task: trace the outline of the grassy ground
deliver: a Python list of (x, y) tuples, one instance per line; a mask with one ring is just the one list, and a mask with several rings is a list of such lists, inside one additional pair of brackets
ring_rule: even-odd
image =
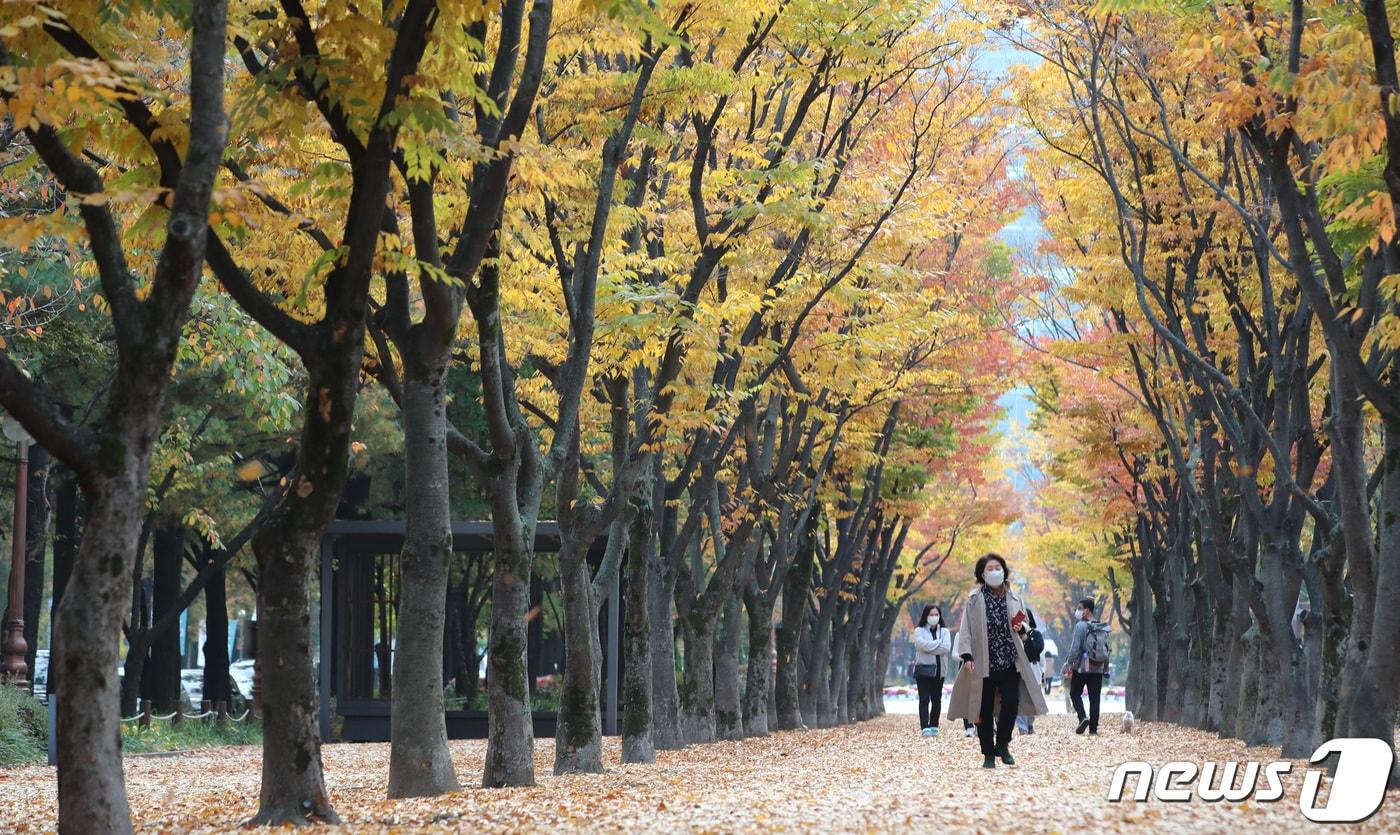
[[(135, 723), (122, 723), (122, 747), (126, 753), (146, 753), (187, 750), (230, 745), (261, 745), (261, 729), (259, 724), (249, 721), (206, 724), (198, 721), (186, 721), (175, 727), (167, 721), (155, 720), (149, 728), (141, 728)], [(0, 684), (0, 767), (45, 762), (47, 757), (47, 707), (23, 692)]]
[[(1273, 761), (1278, 751), (1163, 724), (1141, 724), (1136, 735), (1126, 736), (1107, 726), (1099, 737), (1075, 736), (1071, 716), (1042, 716), (1033, 735), (1012, 740), (1017, 766), (983, 770), (976, 742), (945, 721), (943, 736), (920, 739), (914, 717), (890, 716), (859, 725), (719, 743), (660, 753), (655, 764), (621, 766), (616, 738), (605, 741), (606, 774), (553, 777), (553, 739), (536, 740), (536, 787), (494, 790), (477, 789), (486, 750), (483, 740), (453, 741), (452, 755), (463, 790), (442, 797), (394, 801), (385, 799), (389, 748), (386, 744), (337, 744), (324, 747), (327, 782), (346, 832), (681, 832), (936, 832), (940, 833), (1163, 832), (1271, 833), (1317, 831), (1299, 812), (1298, 797), (1307, 764), (1299, 760), (1284, 778), (1285, 795), (1279, 802), (1109, 802), (1105, 796), (1115, 768), (1125, 761)], [(255, 746), (204, 750), (168, 758), (128, 757), (126, 763), (127, 784), (137, 829), (166, 832), (232, 831), (257, 811), (261, 754)], [(55, 821), (55, 772), (46, 766), (0, 769), (0, 830), (38, 831), (52, 829)], [(1393, 791), (1376, 815), (1347, 832), (1400, 832), (1400, 794)]]
[(170, 751), (180, 751), (231, 745), (261, 745), (261, 725), (250, 720), (220, 724), (186, 720), (177, 727), (167, 722), (156, 720), (147, 728), (140, 728), (134, 723), (124, 723), (122, 731), (123, 750), (127, 753), (148, 753)]
[(47, 708), (26, 692), (0, 683), (0, 767), (46, 760), (47, 730)]

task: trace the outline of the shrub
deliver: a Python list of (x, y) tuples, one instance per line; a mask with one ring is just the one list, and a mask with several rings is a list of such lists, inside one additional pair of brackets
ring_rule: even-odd
[(47, 711), (45, 706), (26, 691), (0, 683), (0, 766), (5, 766), (45, 761), (47, 756)]

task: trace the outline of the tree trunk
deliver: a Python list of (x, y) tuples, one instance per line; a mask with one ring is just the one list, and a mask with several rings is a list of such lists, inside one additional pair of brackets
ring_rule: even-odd
[(396, 629), (391, 625), (397, 613), (400, 590), (396, 573), (397, 566), (390, 563), (375, 561), (373, 571), (374, 596), (377, 606), (379, 639), (374, 645), (375, 662), (374, 671), (378, 678), (378, 690), (380, 698), (392, 700), (393, 684), (393, 663), (392, 642)]
[(598, 637), (598, 609), (593, 599), (591, 574), (587, 559), (587, 544), (576, 542), (565, 542), (559, 556), (560, 578), (563, 587), (565, 660), (555, 743), (554, 774), (602, 772), (602, 731), (599, 694), (601, 689), (601, 650)]
[[(657, 750), (677, 750), (685, 744), (680, 728), (679, 711), (679, 695), (676, 671), (675, 621), (672, 615), (672, 604), (675, 586), (675, 576), (668, 557), (661, 552), (647, 553), (648, 569), (648, 598), (650, 609), (652, 672), (652, 696), (654, 744)], [(666, 509), (663, 503), (658, 502), (653, 505), (658, 515), (664, 515), (669, 525), (674, 526), (673, 510)]]
[(406, 364), (402, 403), (405, 450), (405, 490), (411, 501), (406, 502), (406, 529), (400, 563), (396, 649), (394, 653), (388, 791), (389, 798), (433, 796), (460, 789), (449, 750), (445, 721), (443, 667), (447, 585), (453, 549), (446, 436), (447, 428), (445, 383), (447, 353), (415, 371), (414, 364)]
[[(1322, 571), (1322, 563), (1327, 559), (1326, 536), (1320, 531), (1314, 531), (1313, 555), (1302, 567), (1311, 607), (1309, 611), (1296, 613), (1300, 617), (1303, 634), (1302, 641), (1306, 677), (1304, 707), (1308, 728), (1308, 754), (1326, 737), (1318, 736), (1318, 710), (1323, 700), (1319, 692), (1324, 644), (1324, 618), (1321, 611), (1324, 598)], [(1335, 700), (1335, 686), (1331, 697)]]
[(229, 668), (227, 595), (225, 568), (221, 568), (211, 576), (204, 589), (206, 609), (206, 639), (203, 649), (204, 666), (203, 679), (203, 700), (232, 702)]
[(1228, 657), (1225, 684), (1221, 698), (1222, 706), (1222, 718), (1218, 733), (1221, 738), (1241, 738), (1243, 725), (1239, 715), (1242, 699), (1241, 692), (1247, 668), (1250, 662), (1247, 647), (1242, 637), (1250, 628), (1251, 618), (1245, 595), (1245, 585), (1248, 581), (1236, 574), (1232, 578), (1232, 602), (1230, 612), (1230, 624), (1225, 637), (1229, 640), (1217, 640), (1228, 647)]
[(1292, 570), (1285, 564), (1292, 558), (1289, 544), (1271, 537), (1265, 540), (1262, 552), (1262, 589), (1267, 617), (1261, 623), (1261, 653), (1266, 660), (1260, 666), (1259, 703), (1255, 719), (1255, 739), (1263, 738), (1271, 745), (1279, 746), (1285, 758), (1307, 757), (1310, 753), (1316, 706), (1309, 700), (1307, 663), (1303, 650), (1294, 637), (1291, 623), (1298, 592), (1285, 575)]
[(461, 670), (454, 672), (456, 694), (470, 704), (479, 692), (482, 656), (479, 644), (477, 628), (490, 577), (486, 572), (489, 568), (490, 555), (473, 555), (468, 564), (470, 571), (470, 583), (465, 575), (462, 581), (450, 595), (456, 615), (455, 643), (460, 655)]
[(1273, 657), (1272, 643), (1267, 636), (1261, 635), (1257, 640), (1258, 647), (1256, 651), (1260, 657), (1257, 668), (1257, 692), (1253, 726), (1245, 741), (1251, 745), (1282, 746), (1287, 732), (1288, 708), (1290, 693), (1287, 662)]
[(888, 670), (892, 651), (891, 640), (894, 623), (893, 620), (881, 639), (881, 643), (878, 662), (871, 682), (874, 713), (876, 717), (885, 715), (884, 695), (885, 677)]
[(251, 825), (303, 824), (311, 821), (338, 822), (324, 782), (310, 610), (312, 571), (319, 561), (324, 530), (335, 514), (348, 474), (351, 426), (359, 379), (364, 334), (362, 326), (337, 328), (319, 363), (311, 363), (296, 470), (281, 500), (251, 542), (258, 563), (256, 655), (260, 675), (263, 734), (262, 778), (259, 809)]
[[(51, 667), (63, 670), (57, 712), (59, 833), (123, 833), (132, 831), (120, 752), (120, 733), (115, 676), (119, 640), (148, 487), (151, 446), (157, 435), (182, 328), (205, 261), (205, 235), (210, 193), (227, 135), (222, 93), (227, 15), (226, 3), (215, 0), (194, 6), (187, 73), (190, 96), (189, 142), (170, 197), (164, 247), (157, 253), (148, 251), (156, 268), (143, 277), (140, 300), (112, 215), (104, 208), (84, 207), (83, 213), (113, 325), (116, 360), (102, 420), (80, 433), (56, 424), (53, 404), (26, 385), (17, 392), (11, 376), (19, 372), (5, 356), (7, 381), (0, 394), (10, 412), (28, 410), (26, 428), (59, 455), (66, 446), (65, 464), (80, 471), (90, 507), (78, 559), (58, 607)], [(66, 191), (101, 179), (67, 150), (60, 156), (51, 124), (40, 129), (36, 120), (28, 132), (30, 142)], [(169, 137), (151, 142), (159, 153), (179, 154)]]
[[(865, 663), (873, 654), (873, 649), (867, 648), (858, 636), (848, 641), (847, 654), (848, 658), (847, 665), (848, 674), (845, 680), (845, 697), (843, 701), (845, 708), (844, 723), (853, 723), (862, 721), (869, 716), (867, 677), (865, 673)], [(861, 653), (867, 649), (872, 654), (863, 659)]]
[(50, 667), (62, 671), (57, 709), (59, 830), (71, 834), (132, 832), (132, 826), (122, 770), (116, 670), (124, 606), (130, 595), (130, 575), (143, 515), (148, 457), (117, 451), (125, 466), (117, 468), (121, 475), (92, 484), (78, 557), (56, 613), (55, 638)]
[(35, 661), (40, 642), (39, 625), (43, 601), (51, 509), (50, 472), (50, 459), (44, 447), (34, 444), (29, 449), (29, 462), (26, 540), (25, 547), (25, 580), (23, 594), (24, 637), (27, 645), (26, 663), (32, 690), (35, 674)]
[(878, 656), (878, 650), (870, 643), (861, 638), (852, 644), (851, 673), (848, 698), (850, 720), (854, 722), (864, 721), (872, 717), (873, 713), (871, 702), (871, 682), (874, 662)]
[(1135, 567), (1133, 598), (1136, 604), (1133, 619), (1132, 643), (1136, 652), (1132, 658), (1133, 681), (1136, 690), (1135, 717), (1143, 721), (1157, 721), (1159, 717), (1158, 708), (1158, 680), (1157, 676), (1159, 643), (1157, 637), (1152, 588), (1146, 578), (1148, 571), (1146, 563), (1153, 556), (1145, 548)]
[(1157, 718), (1163, 721), (1175, 721), (1179, 715), (1179, 705), (1173, 705), (1173, 696), (1179, 698), (1178, 683), (1175, 677), (1179, 672), (1179, 665), (1172, 665), (1174, 648), (1170, 595), (1164, 575), (1167, 569), (1166, 564), (1171, 558), (1171, 553), (1157, 553), (1156, 558), (1161, 562), (1154, 568), (1149, 568), (1148, 575), (1153, 604), (1150, 615), (1153, 622), (1153, 649), (1156, 665), (1149, 670), (1149, 676), (1156, 689), (1156, 697), (1153, 707)]
[(835, 712), (832, 700), (830, 672), (833, 660), (832, 631), (828, 621), (817, 617), (810, 632), (811, 649), (806, 677), (806, 691), (809, 695), (810, 707), (804, 705), (804, 717), (810, 727), (825, 728), (832, 726)]
[(56, 642), (58, 609), (71, 577), (80, 543), (79, 505), (80, 501), (76, 476), (66, 466), (60, 470), (61, 475), (55, 489), (52, 594), (50, 605), (50, 660), (46, 687), (49, 694), (58, 692), (58, 682), (61, 671), (56, 663), (58, 656)]
[(1352, 613), (1351, 598), (1345, 586), (1346, 543), (1338, 530), (1332, 537), (1330, 550), (1319, 563), (1318, 570), (1322, 607), (1321, 613), (1314, 612), (1313, 623), (1320, 623), (1321, 636), (1317, 673), (1315, 726), (1317, 739), (1326, 740), (1345, 735), (1339, 724), (1341, 678), (1343, 679), (1347, 637)]
[(310, 614), (312, 560), (319, 551), (319, 531), (308, 531), (303, 539), (285, 530), (294, 515), (277, 516), (253, 539), (259, 567), (257, 590), (257, 639), (256, 654), (262, 691), (261, 714), (263, 729), (262, 777), (259, 810), (251, 824), (273, 826), (319, 820), (338, 822), (326, 789), (321, 765), (318, 698), (312, 654), (312, 638)]
[(128, 644), (128, 649), (122, 665), (122, 672), (119, 689), (119, 709), (122, 716), (129, 717), (134, 716), (139, 709), (139, 703), (142, 697), (142, 685), (146, 663), (149, 658), (148, 648), (145, 641), (146, 632), (143, 626), (138, 625), (132, 630), (133, 641)]
[(1259, 693), (1261, 686), (1260, 666), (1262, 659), (1260, 648), (1262, 641), (1260, 633), (1256, 626), (1252, 625), (1240, 638), (1243, 667), (1238, 694), (1239, 696), (1234, 736), (1245, 741), (1248, 746), (1262, 743), (1255, 739), (1256, 713), (1259, 707)]
[[(450, 677), (452, 691), (457, 697), (465, 696), (469, 675), (469, 663), (464, 639), (463, 618), (465, 591), (465, 582), (452, 582), (449, 567), (449, 580), (444, 603), (444, 618), (443, 660), (444, 676)], [(448, 687), (445, 682), (444, 692)]]
[(1236, 633), (1230, 631), (1232, 623), (1231, 610), (1217, 601), (1213, 609), (1213, 620), (1208, 688), (1208, 700), (1205, 718), (1205, 730), (1219, 732), (1226, 728), (1233, 719), (1233, 705), (1228, 704), (1226, 696), (1230, 674), (1230, 657)]
[(1189, 650), (1185, 697), (1186, 705), (1183, 715), (1184, 721), (1192, 727), (1206, 729), (1211, 725), (1208, 712), (1210, 697), (1210, 649), (1213, 645), (1210, 595), (1203, 578), (1199, 576), (1187, 587), (1190, 602), (1192, 606)]
[(653, 686), (652, 631), (650, 599), (651, 580), (648, 566), (660, 556), (652, 553), (654, 549), (653, 512), (648, 504), (635, 517), (629, 529), (629, 541), (626, 567), (626, 595), (621, 648), (624, 664), (621, 699), (622, 703), (622, 763), (649, 763), (655, 761), (655, 746), (653, 734)]
[[(771, 729), (778, 729), (778, 719), (776, 693), (776, 686), (770, 685), (767, 691), (767, 727)], [(770, 671), (770, 679), (775, 679), (775, 673), (776, 665)]]
[(529, 786), (535, 783), (533, 753), (533, 720), (528, 672), (527, 647), (530, 602), (530, 582), (533, 559), (533, 524), (526, 524), (512, 505), (513, 485), (507, 488), (493, 487), (493, 496), (505, 499), (493, 501), (495, 532), (495, 567), (492, 589), (487, 685), (489, 718), (488, 745), (483, 778), (483, 787)]
[[(892, 573), (879, 568), (872, 583), (865, 591), (858, 607), (859, 614), (858, 627), (852, 646), (853, 655), (851, 662), (852, 671), (849, 699), (851, 720), (856, 722), (868, 720), (874, 716), (876, 665), (881, 655), (878, 643), (881, 636), (880, 626)], [(893, 560), (897, 559), (897, 552), (891, 547), (882, 558), (882, 564), (887, 561), (893, 569)]]
[(1366, 427), (1358, 383), (1335, 362), (1330, 376), (1335, 414), (1329, 428), (1334, 475), (1342, 539), (1345, 543), (1346, 571), (1349, 581), (1349, 632), (1338, 684), (1336, 716), (1332, 723), (1337, 736), (1349, 736), (1350, 717), (1358, 687), (1365, 673), (1371, 646), (1370, 637), (1378, 591), (1376, 572), (1376, 542), (1373, 538), (1371, 504), (1367, 490), (1368, 477), (1365, 450)]
[(802, 711), (798, 659), (807, 605), (814, 555), (814, 543), (808, 535), (804, 541), (785, 580), (782, 596), (782, 620), (776, 631), (777, 664), (775, 674), (775, 698), (777, 710), (777, 728), (784, 730), (794, 730), (804, 727)]
[(850, 678), (850, 634), (852, 627), (847, 623), (838, 623), (833, 632), (829, 653), (830, 663), (830, 674), (826, 682), (829, 696), (824, 704), (821, 700), (819, 690), (818, 713), (818, 722), (821, 727), (831, 727), (848, 724), (850, 720), (847, 695)]
[[(1310, 697), (1308, 665), (1303, 648), (1295, 644), (1290, 644), (1291, 654), (1285, 662), (1281, 660), (1272, 665), (1283, 679), (1282, 706), (1285, 713), (1284, 735), (1279, 744), (1284, 758), (1307, 758), (1315, 748), (1314, 736), (1316, 704)], [(1291, 625), (1286, 627), (1291, 637)]]
[(679, 690), (681, 733), (686, 744), (711, 743), (716, 737), (714, 658), (714, 641), (716, 624), (697, 606), (681, 621), (684, 635), (683, 680)]
[(1164, 720), (1179, 724), (1194, 725), (1188, 703), (1191, 697), (1196, 697), (1195, 708), (1202, 707), (1204, 700), (1200, 693), (1192, 694), (1190, 683), (1192, 665), (1189, 656), (1190, 644), (1195, 623), (1190, 590), (1187, 586), (1185, 575), (1188, 569), (1189, 553), (1189, 538), (1178, 536), (1178, 548), (1171, 554), (1164, 572), (1167, 576), (1168, 607), (1163, 610), (1164, 618), (1158, 628), (1165, 627), (1158, 636), (1168, 638), (1167, 651), (1169, 670), (1166, 685)]
[(747, 589), (744, 595), (744, 602), (748, 617), (749, 646), (746, 673), (746, 684), (743, 702), (744, 735), (751, 737), (767, 736), (769, 732), (769, 722), (768, 709), (772, 687), (771, 672), (773, 646), (773, 627), (772, 622), (773, 602), (764, 594), (756, 589)]
[[(1347, 729), (1347, 736), (1380, 738), (1393, 748), (1397, 700), (1396, 688), (1400, 686), (1400, 661), (1393, 649), (1394, 636), (1400, 633), (1400, 606), (1395, 603), (1400, 597), (1400, 422), (1388, 418), (1384, 423), (1384, 443), (1383, 478), (1378, 501), (1376, 582), (1375, 597), (1377, 604), (1373, 613), (1370, 635), (1362, 649), (1367, 658), (1364, 675), (1357, 681)], [(1391, 786), (1397, 784), (1397, 766), (1392, 762)]]
[(744, 737), (740, 679), (740, 652), (743, 629), (741, 604), (736, 594), (729, 594), (722, 608), (720, 622), (716, 633), (714, 651), (714, 690), (716, 738), (726, 740), (740, 740)]
[[(143, 682), (150, 681), (149, 689), (142, 687), (152, 702), (152, 708), (156, 713), (165, 714), (181, 709), (181, 643), (178, 629), (171, 628), (149, 638), (149, 656), (142, 673)], [(156, 528), (152, 542), (153, 568), (153, 598), (151, 624), (155, 623), (178, 605), (177, 600), (182, 590), (182, 575), (185, 539), (184, 527), (177, 525), (161, 525)]]

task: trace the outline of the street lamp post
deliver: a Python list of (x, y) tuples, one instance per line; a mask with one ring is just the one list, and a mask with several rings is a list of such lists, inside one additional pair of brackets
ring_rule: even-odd
[(17, 444), (16, 488), (12, 532), (12, 556), (6, 612), (3, 619), (3, 661), (0, 666), (5, 681), (16, 687), (25, 688), (29, 687), (26, 657), (28, 648), (24, 636), (23, 599), (25, 556), (28, 467), (28, 446), (33, 440), (19, 422), (7, 414), (3, 422), (3, 435)]

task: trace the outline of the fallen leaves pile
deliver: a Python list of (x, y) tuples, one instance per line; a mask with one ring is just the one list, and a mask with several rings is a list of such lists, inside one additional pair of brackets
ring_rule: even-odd
[[(766, 738), (713, 744), (660, 753), (655, 764), (621, 766), (617, 739), (606, 740), (607, 774), (552, 777), (553, 739), (536, 740), (537, 787), (497, 790), (470, 788), (440, 798), (386, 801), (388, 744), (332, 744), (324, 749), (327, 780), (347, 831), (691, 831), (904, 831), (921, 823), (935, 824), (941, 832), (1276, 832), (1316, 830), (1299, 812), (1298, 795), (1308, 763), (1297, 760), (1278, 803), (1110, 802), (1105, 797), (1114, 769), (1124, 761), (1272, 761), (1278, 752), (1169, 725), (1140, 723), (1138, 735), (1075, 736), (1070, 716), (1041, 716), (1034, 735), (1013, 738), (1017, 766), (983, 770), (976, 739), (964, 737), (956, 723), (945, 723), (943, 737), (919, 738), (914, 717), (888, 716), (871, 722), (828, 730), (779, 733)], [(259, 748), (236, 746), (165, 757), (128, 757), (124, 767), (137, 828), (164, 831), (219, 831), (233, 829), (255, 813), (259, 786)], [(50, 767), (29, 766), (0, 771), (0, 831), (50, 831), (56, 822), (55, 773)], [(470, 785), (479, 780), (486, 746), (483, 739), (451, 743), (459, 778)], [(1391, 792), (1377, 814), (1349, 831), (1400, 832), (1400, 792)]]

